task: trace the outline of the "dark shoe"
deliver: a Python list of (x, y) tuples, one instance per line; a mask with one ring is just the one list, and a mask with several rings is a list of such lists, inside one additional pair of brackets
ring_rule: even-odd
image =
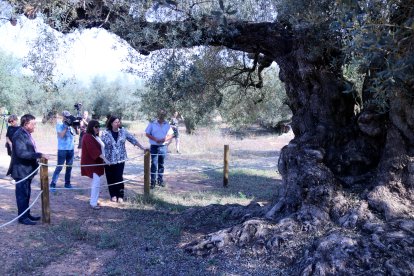
[(91, 204), (91, 208), (94, 210), (100, 210), (101, 208), (101, 207), (97, 205), (96, 206), (92, 206)]
[(167, 186), (164, 184), (166, 183), (162, 181), (158, 181), (158, 185), (162, 187), (163, 187)]
[(39, 221), (41, 218), (41, 216), (35, 216), (29, 215), (28, 218), (32, 221)]
[(55, 191), (56, 193), (56, 184), (51, 183), (50, 186), (50, 191), (54, 193)]
[(150, 189), (154, 189), (156, 185), (155, 183), (151, 183), (150, 185)]
[(26, 218), (22, 220), (19, 220), (19, 223), (26, 225), (36, 225), (36, 222), (33, 221), (28, 218)]
[(64, 187), (68, 189), (72, 189), (74, 187), (70, 184), (67, 184), (66, 186), (66, 183)]

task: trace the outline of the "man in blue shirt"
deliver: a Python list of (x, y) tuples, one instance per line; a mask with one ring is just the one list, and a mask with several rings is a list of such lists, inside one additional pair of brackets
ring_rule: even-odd
[(57, 165), (52, 177), (52, 180), (50, 186), (53, 190), (55, 188), (59, 175), (62, 170), (64, 164), (66, 163), (67, 166), (65, 172), (65, 188), (73, 188), (70, 181), (73, 161), (74, 159), (74, 137), (75, 133), (73, 128), (66, 123), (65, 122), (65, 117), (71, 116), (70, 112), (66, 110), (62, 112), (62, 122), (58, 122), (56, 126), (57, 136), (58, 142)]
[(164, 109), (158, 112), (157, 120), (150, 122), (145, 131), (151, 145), (150, 147), (151, 159), (151, 190), (155, 187), (156, 183), (164, 188), (165, 185), (163, 180), (164, 168), (164, 160), (166, 156), (167, 152), (167, 145), (169, 141), (173, 138), (173, 131), (169, 123), (165, 119), (167, 114)]

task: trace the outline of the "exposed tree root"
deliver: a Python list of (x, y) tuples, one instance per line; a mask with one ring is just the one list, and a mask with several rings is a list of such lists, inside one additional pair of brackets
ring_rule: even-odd
[[(291, 216), (282, 219), (277, 222), (260, 218), (252, 218), (236, 225), (207, 235), (200, 240), (184, 245), (184, 249), (192, 254), (203, 256), (214, 254), (225, 254), (232, 251), (246, 252), (254, 256), (267, 256), (270, 262), (291, 259), (290, 265), (283, 268), (279, 273), (293, 275), (414, 275), (414, 219), (404, 219), (395, 220), (386, 222), (369, 211), (367, 201), (352, 201), (340, 196), (334, 200), (337, 201), (335, 214), (338, 218), (338, 223), (324, 222), (318, 219), (314, 220), (303, 220), (304, 209)], [(238, 216), (241, 221), (244, 216), (239, 213)], [(230, 209), (237, 208), (232, 205)], [(244, 207), (246, 212), (248, 212), (248, 208)]]

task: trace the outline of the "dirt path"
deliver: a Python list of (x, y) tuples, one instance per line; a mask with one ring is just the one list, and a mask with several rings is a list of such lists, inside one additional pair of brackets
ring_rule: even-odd
[[(4, 262), (2, 271), (10, 271), (16, 258), (24, 254), (27, 242), (31, 243), (43, 238), (36, 235), (48, 227), (60, 225), (68, 220), (86, 221), (88, 226), (92, 229), (101, 227), (101, 223), (113, 223), (122, 222), (126, 217), (124, 210), (128, 209), (129, 205), (110, 202), (105, 177), (102, 178), (102, 186), (100, 194), (100, 201), (103, 207), (100, 211), (96, 211), (89, 208), (89, 179), (80, 175), (80, 167), (74, 167), (72, 174), (72, 185), (82, 190), (59, 190), (50, 196), (51, 210), (51, 226), (39, 224), (33, 227), (28, 227), (15, 222), (5, 227), (0, 229), (2, 245), (0, 249), (0, 253)], [(222, 166), (223, 154), (222, 148), (218, 148), (207, 153), (197, 153), (197, 150), (184, 149), (184, 154), (170, 154), (166, 162), (166, 189), (172, 193), (210, 190), (222, 187), (222, 178), (221, 169), (215, 170), (210, 169)], [(266, 170), (276, 170), (279, 150), (284, 145), (292, 138), (292, 134), (286, 134), (276, 139), (272, 136), (266, 137), (255, 137), (234, 141), (231, 146), (231, 169), (246, 168)], [(42, 270), (41, 274), (46, 275), (92, 274), (114, 257), (115, 251), (110, 249), (97, 252), (89, 244), (78, 244), (70, 258), (60, 260), (49, 265)], [(10, 185), (10, 179), (4, 176), (8, 166), (9, 158), (2, 150), (0, 157), (0, 226), (14, 218), (17, 213), (14, 191), (14, 185)], [(137, 194), (143, 194), (143, 159), (142, 152), (128, 146), (128, 150), (131, 160), (126, 163), (124, 178), (132, 180), (126, 184), (126, 198), (132, 198)], [(38, 146), (45, 153), (54, 154), (55, 143), (50, 144), (46, 141), (41, 142)], [(39, 185), (39, 176), (36, 176), (32, 183), (32, 202), (40, 192)], [(32, 207), (32, 214), (41, 214), (40, 200)], [(57, 186), (62, 188), (63, 182), (64, 170), (62, 170)], [(49, 181), (51, 178), (54, 168), (49, 167)], [(56, 164), (55, 157), (50, 160), (49, 164)], [(212, 173), (203, 173), (199, 171), (208, 171)]]

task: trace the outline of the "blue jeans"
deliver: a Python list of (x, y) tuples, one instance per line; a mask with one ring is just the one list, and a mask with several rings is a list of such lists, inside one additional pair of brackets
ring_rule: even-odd
[(151, 157), (151, 185), (155, 185), (157, 179), (159, 184), (163, 182), (164, 166), (164, 161), (166, 157), (167, 153), (167, 146), (165, 145), (157, 146), (159, 145), (151, 145), (150, 149)]
[[(57, 165), (63, 165), (66, 161), (66, 165), (71, 165), (73, 164), (74, 154), (74, 150), (58, 150), (58, 156)], [(57, 166), (54, 172), (52, 177), (51, 186), (56, 186), (57, 181), (60, 173), (61, 172), (63, 167), (61, 166)], [(65, 175), (65, 186), (66, 186), (70, 185), (70, 181), (72, 168), (71, 166), (67, 167), (66, 166)]]

